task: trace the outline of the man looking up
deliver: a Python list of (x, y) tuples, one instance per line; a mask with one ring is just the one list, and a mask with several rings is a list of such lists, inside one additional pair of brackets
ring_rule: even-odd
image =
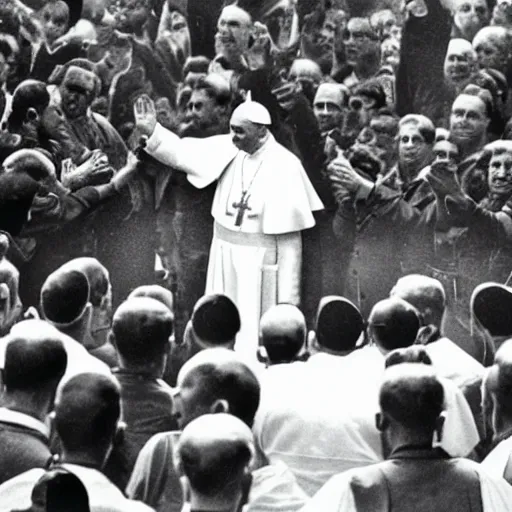
[(49, 442), (50, 433), (46, 423), (47, 415), (52, 411), (57, 387), (66, 370), (67, 354), (57, 332), (53, 334), (45, 333), (28, 338), (13, 333), (2, 342), (6, 344), (3, 374), (3, 383), (5, 387), (0, 412), (0, 441), (3, 447), (0, 454), (0, 484), (19, 474), (34, 468), (45, 468), (51, 457)]
[[(237, 306), (244, 320), (237, 348), (253, 359), (256, 354), (259, 317), (269, 307), (279, 302), (298, 304), (300, 299), (301, 231), (315, 225), (312, 212), (323, 207), (299, 160), (276, 141), (269, 130), (271, 119), (268, 110), (257, 102), (247, 101), (235, 109), (230, 119), (231, 136), (223, 135), (203, 139), (181, 138), (157, 124), (155, 108), (149, 97), (142, 96), (135, 104), (136, 125), (140, 132), (149, 136), (145, 150), (161, 162), (186, 172), (191, 183), (198, 188), (203, 188), (218, 179), (212, 210), (215, 223), (207, 278), (206, 293), (219, 293), (228, 295)], [(278, 190), (291, 187), (295, 194), (283, 196)]]
[(112, 480), (122, 489), (126, 486), (139, 452), (149, 439), (155, 434), (175, 429), (176, 425), (173, 415), (172, 389), (161, 380), (165, 369), (173, 327), (173, 316), (165, 305), (151, 298), (131, 298), (124, 302), (115, 312), (112, 327), (111, 342), (116, 348), (119, 360), (119, 368), (113, 371), (120, 385), (123, 420), (127, 425), (123, 442), (120, 446), (116, 446), (109, 462), (109, 472), (112, 476)]
[(512, 496), (512, 489), (501, 479), (493, 479), (480, 469), (479, 465), (466, 459), (450, 458), (441, 448), (433, 446), (433, 441), (441, 438), (443, 426), (444, 394), (443, 386), (429, 367), (421, 364), (404, 363), (388, 368), (385, 372), (379, 395), (380, 412), (376, 416), (376, 424), (391, 451), (387, 461), (367, 468), (356, 469), (333, 477), (311, 500), (303, 510), (307, 512), (322, 510), (327, 512), (342, 510), (349, 512), (365, 510), (388, 510), (395, 512), (406, 510), (466, 511), (474, 509), (490, 512), (496, 510), (506, 510)]

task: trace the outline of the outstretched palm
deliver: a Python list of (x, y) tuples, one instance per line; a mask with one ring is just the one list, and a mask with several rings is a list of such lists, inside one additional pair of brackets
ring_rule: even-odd
[(152, 99), (146, 95), (142, 95), (135, 101), (134, 108), (135, 125), (141, 135), (151, 136), (157, 124), (157, 115), (155, 105)]

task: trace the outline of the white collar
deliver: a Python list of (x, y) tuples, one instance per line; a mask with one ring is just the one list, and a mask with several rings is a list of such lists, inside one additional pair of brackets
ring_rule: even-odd
[(11, 410), (7, 408), (3, 407), (0, 410), (0, 422), (8, 423), (28, 428), (36, 431), (43, 435), (45, 438), (49, 439), (50, 435), (49, 429), (44, 423), (37, 419), (27, 414)]

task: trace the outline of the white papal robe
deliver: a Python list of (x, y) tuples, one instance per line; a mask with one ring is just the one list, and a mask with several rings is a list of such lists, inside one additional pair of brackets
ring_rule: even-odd
[[(187, 173), (190, 183), (201, 189), (218, 180), (211, 212), (215, 221), (207, 278), (206, 293), (221, 293), (230, 297), (239, 308), (242, 324), (235, 348), (245, 356), (255, 358), (258, 341), (259, 318), (270, 306), (284, 302), (299, 305), (300, 297), (302, 250), (300, 231), (314, 226), (315, 222), (312, 212), (324, 208), (298, 158), (277, 142), (271, 134), (261, 148), (253, 155), (240, 150), (233, 145), (230, 135), (222, 135), (201, 139), (179, 137), (158, 124), (144, 150), (161, 162)], [(246, 191), (247, 208), (240, 210), (242, 191)]]

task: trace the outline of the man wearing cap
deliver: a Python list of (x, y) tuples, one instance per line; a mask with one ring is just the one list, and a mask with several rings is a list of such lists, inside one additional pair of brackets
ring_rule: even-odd
[(258, 341), (258, 325), (261, 314), (272, 305), (281, 302), (300, 303), (301, 252), (302, 248), (300, 231), (312, 227), (315, 223), (312, 212), (324, 208), (297, 158), (275, 141), (268, 128), (271, 123), (270, 113), (260, 103), (249, 101), (244, 102), (233, 112), (230, 123), (231, 136), (223, 135), (201, 139), (187, 138), (181, 139), (158, 124), (154, 104), (147, 96), (142, 96), (135, 104), (136, 125), (140, 132), (148, 136), (146, 151), (161, 162), (186, 172), (191, 183), (198, 188), (203, 188), (218, 179), (212, 210), (214, 221), (214, 234), (210, 255), (206, 289), (208, 293), (222, 293), (228, 295), (238, 306), (243, 323), (236, 348), (255, 358)]

